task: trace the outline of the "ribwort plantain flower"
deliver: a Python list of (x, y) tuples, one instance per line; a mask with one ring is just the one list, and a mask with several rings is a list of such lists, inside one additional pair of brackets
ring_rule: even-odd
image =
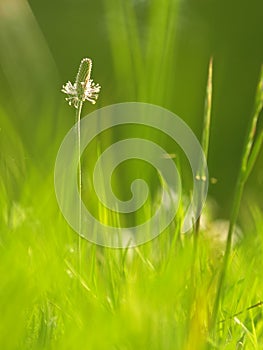
[(84, 58), (81, 62), (77, 75), (75, 83), (73, 84), (69, 81), (63, 86), (61, 91), (69, 96), (66, 99), (70, 105), (74, 105), (75, 108), (78, 108), (82, 102), (86, 100), (94, 104), (96, 103), (101, 87), (99, 84), (95, 84), (92, 79), (90, 79), (92, 67), (92, 60), (88, 58)]

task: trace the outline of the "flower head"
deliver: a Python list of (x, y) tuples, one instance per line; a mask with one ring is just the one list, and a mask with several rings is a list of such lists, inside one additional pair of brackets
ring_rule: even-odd
[(90, 58), (86, 58), (81, 61), (75, 83), (73, 84), (69, 81), (63, 86), (61, 91), (69, 96), (65, 99), (69, 102), (69, 106), (73, 104), (75, 108), (78, 108), (80, 103), (86, 100), (94, 104), (96, 103), (99, 93), (101, 88), (99, 84), (95, 84), (91, 78), (90, 80), (92, 66), (92, 62)]

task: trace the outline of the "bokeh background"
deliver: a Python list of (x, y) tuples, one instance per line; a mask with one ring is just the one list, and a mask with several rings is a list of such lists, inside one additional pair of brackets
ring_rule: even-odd
[[(102, 106), (127, 101), (139, 101), (157, 104), (169, 109), (185, 120), (199, 138), (201, 137), (208, 65), (210, 57), (214, 56), (214, 73), (211, 136), (208, 161), (210, 176), (217, 178), (217, 183), (210, 186), (209, 194), (218, 202), (219, 216), (228, 216), (240, 160), (241, 152), (246, 130), (253, 108), (256, 87), (263, 58), (263, 4), (261, 0), (244, 1), (189, 0), (109, 0), (48, 0), (44, 1), (30, 0), (0, 0), (0, 150), (1, 189), (4, 193), (1, 205), (9, 207), (6, 203), (19, 200), (22, 192), (34, 195), (34, 188), (41, 189), (41, 182), (48, 178), (52, 179), (55, 159), (60, 143), (66, 133), (74, 123), (74, 109), (69, 107), (60, 91), (62, 84), (69, 80), (73, 81), (80, 61), (84, 57), (91, 57), (93, 61), (93, 78), (103, 86), (98, 103), (94, 106), (85, 104), (84, 114)], [(263, 184), (263, 151), (247, 185), (243, 205), (244, 214), (256, 205), (262, 208)], [(43, 200), (48, 201), (49, 197), (40, 190), (36, 202)], [(173, 145), (167, 145), (169, 152), (173, 153)], [(129, 134), (126, 129), (122, 136)], [(146, 136), (151, 138), (150, 131)]]
[[(164, 349), (175, 348), (199, 349), (205, 338), (217, 338), (213, 346), (235, 348), (245, 337), (249, 342), (245, 346), (258, 348), (262, 342), (262, 308), (247, 309), (262, 299), (262, 277), (263, 149), (246, 186), (238, 223), (246, 237), (233, 253), (220, 300), (221, 308), (218, 320), (223, 320), (237, 314), (240, 321), (220, 323), (220, 330), (213, 329), (210, 337), (206, 332), (217, 291), (227, 222), (208, 221), (219, 239), (219, 247), (202, 238), (197, 250), (194, 240), (178, 235), (178, 225), (165, 232), (156, 239), (131, 251), (107, 249), (80, 239), (69, 226), (58, 208), (54, 187), (54, 164), (61, 141), (75, 122), (75, 109), (68, 106), (61, 91), (62, 84), (74, 80), (81, 59), (88, 56), (93, 59), (93, 79), (103, 86), (96, 106), (85, 103), (83, 116), (97, 108), (120, 102), (137, 101), (153, 103), (167, 108), (185, 120), (200, 140), (202, 131), (209, 57), (214, 56), (212, 121), (208, 161), (210, 176), (217, 179), (217, 183), (210, 186), (209, 195), (217, 204), (216, 218), (228, 219), (246, 131), (253, 109), (256, 87), (263, 58), (263, 4), (262, 0), (48, 0), (0, 0), (0, 292), (0, 348), (4, 350), (24, 349)], [(131, 127), (108, 131), (94, 143), (83, 159), (84, 179), (88, 178), (99, 152), (116, 140), (136, 135), (148, 138), (166, 147), (168, 153), (176, 153), (175, 162), (180, 164), (186, 194), (191, 193), (191, 180), (185, 159), (176, 146), (155, 130)], [(144, 165), (132, 162), (118, 169), (114, 189), (122, 199), (129, 197), (129, 185), (133, 178), (143, 176), (153, 192), (158, 190), (157, 175)], [(213, 231), (208, 229), (205, 233), (213, 239)], [(98, 206), (95, 198), (91, 204), (96, 211)], [(83, 194), (86, 200), (86, 182)], [(182, 238), (183, 248), (177, 242)]]

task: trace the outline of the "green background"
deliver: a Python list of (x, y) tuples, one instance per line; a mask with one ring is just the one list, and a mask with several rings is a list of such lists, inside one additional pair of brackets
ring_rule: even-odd
[[(167, 108), (185, 120), (200, 140), (203, 127), (203, 116), (209, 58), (214, 56), (213, 102), (210, 146), (208, 161), (210, 175), (219, 181), (208, 189), (220, 208), (215, 216), (228, 219), (247, 126), (252, 114), (256, 87), (263, 58), (262, 0), (243, 1), (195, 0), (190, 1), (152, 0), (106, 0), (92, 1), (68, 0), (52, 1), (0, 0), (0, 323), (0, 350), (29, 349), (70, 349), (141, 350), (179, 349), (214, 349), (262, 349), (263, 338), (262, 291), (263, 272), (262, 206), (263, 184), (262, 151), (246, 186), (239, 218), (245, 238), (231, 250), (228, 270), (222, 261), (229, 221), (218, 222), (208, 217), (208, 227), (200, 230), (200, 235), (180, 235), (180, 223), (184, 214), (182, 210), (173, 224), (155, 240), (134, 249), (107, 249), (81, 239), (69, 226), (58, 208), (54, 187), (54, 163), (62, 140), (75, 121), (75, 109), (68, 106), (61, 91), (62, 84), (75, 79), (80, 60), (84, 57), (91, 57), (94, 63), (92, 77), (103, 86), (96, 106), (85, 103), (83, 116), (97, 108), (120, 102), (137, 101), (153, 103)], [(140, 128), (121, 128), (105, 132), (99, 143), (94, 142), (83, 162), (84, 174), (91, 172), (99, 151), (116, 140), (136, 135), (144, 136), (167, 147), (167, 153), (178, 153), (177, 146), (155, 130)], [(119, 197), (127, 199), (132, 178), (142, 174), (148, 179), (152, 190), (156, 190), (157, 181), (150, 169), (132, 162), (120, 169), (114, 187)], [(187, 195), (191, 187), (188, 169), (181, 151), (179, 160)], [(216, 327), (210, 324), (217, 294), (219, 303)], [(107, 221), (111, 217), (101, 210), (100, 219)], [(156, 204), (149, 198), (147, 210)], [(225, 274), (225, 282), (219, 281)]]
[[(210, 186), (210, 195), (216, 199), (220, 208), (220, 215), (227, 216), (231, 201), (247, 125), (252, 113), (256, 86), (263, 57), (263, 30), (262, 21), (263, 5), (261, 0), (247, 1), (125, 1), (116, 0), (110, 1), (34, 1), (2, 0), (0, 5), (1, 29), (0, 41), (1, 134), (2, 172), (7, 179), (9, 199), (19, 197), (19, 190), (26, 181), (27, 174), (32, 166), (39, 167), (45, 176), (49, 176), (53, 169), (56, 153), (63, 137), (74, 122), (74, 109), (68, 107), (60, 90), (62, 85), (69, 80), (73, 81), (81, 58), (90, 56), (93, 60), (93, 78), (103, 86), (98, 103), (94, 106), (86, 104), (83, 115), (97, 108), (118, 102), (139, 101), (157, 104), (169, 109), (186, 121), (200, 140), (202, 127), (208, 64), (211, 54), (214, 58), (213, 103), (210, 147), (208, 161), (210, 175), (218, 179), (217, 185)], [(262, 166), (263, 156), (262, 151), (247, 187), (246, 195), (250, 203), (256, 201), (260, 206), (263, 193), (263, 173)], [(168, 146), (169, 152), (173, 153), (173, 148)]]

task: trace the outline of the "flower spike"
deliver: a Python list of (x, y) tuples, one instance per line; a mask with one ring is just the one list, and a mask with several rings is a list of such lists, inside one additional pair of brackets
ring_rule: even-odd
[(74, 85), (69, 81), (63, 86), (61, 91), (69, 96), (65, 99), (68, 101), (69, 105), (73, 104), (75, 108), (78, 108), (80, 103), (86, 100), (94, 104), (96, 103), (101, 87), (99, 84), (95, 84), (92, 79), (90, 79), (92, 67), (92, 60), (88, 58), (85, 58), (81, 61)]

